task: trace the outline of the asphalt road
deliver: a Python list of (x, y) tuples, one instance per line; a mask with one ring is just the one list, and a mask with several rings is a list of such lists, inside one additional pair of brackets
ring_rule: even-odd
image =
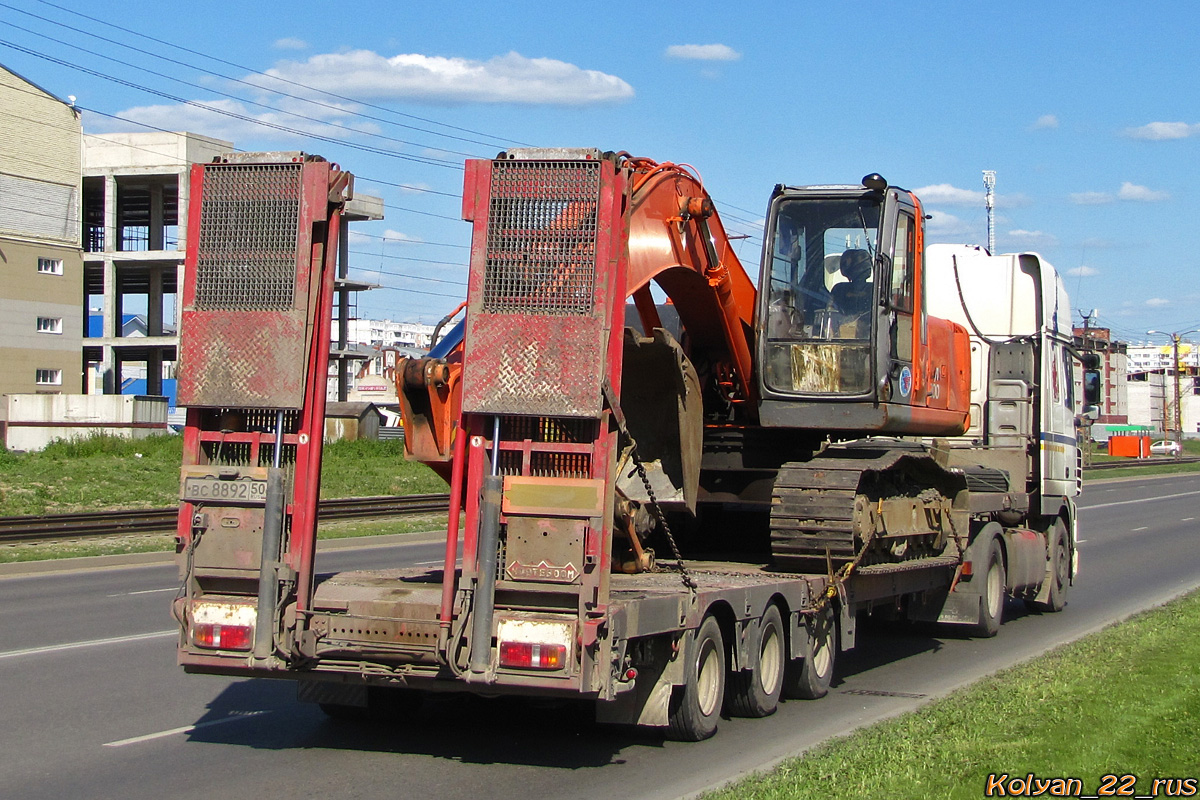
[[(1062, 614), (1028, 614), (1020, 603), (1008, 604), (1006, 622), (995, 640), (958, 637), (945, 628), (915, 632), (876, 627), (860, 631), (860, 647), (842, 658), (834, 688), (824, 700), (786, 702), (770, 719), (722, 721), (717, 737), (695, 745), (666, 742), (653, 733), (592, 725), (586, 707), (452, 696), (432, 700), (412, 719), (397, 725), (339, 723), (329, 720), (316, 707), (295, 703), (292, 683), (185, 675), (174, 663), (173, 624), (166, 610), (177, 584), (173, 566), (149, 566), (0, 579), (0, 798), (211, 798), (230, 795), (359, 798), (383, 797), (492, 798), (676, 798), (778, 760), (835, 735), (904, 710), (1200, 585), (1200, 476), (1179, 475), (1090, 484), (1081, 505), (1081, 575)], [(442, 546), (426, 543), (322, 554), (322, 570), (437, 562)]]

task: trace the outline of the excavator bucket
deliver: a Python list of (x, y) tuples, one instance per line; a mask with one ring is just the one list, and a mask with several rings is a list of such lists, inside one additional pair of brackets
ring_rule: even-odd
[[(642, 337), (627, 327), (625, 333), (622, 383), (622, 392), (628, 428), (637, 445), (637, 459), (642, 462), (657, 503), (661, 508), (695, 512), (703, 432), (700, 384), (696, 371), (675, 339), (664, 329), (654, 329), (652, 337)], [(617, 488), (627, 498), (644, 504), (650, 500), (631, 453), (625, 452), (620, 466)]]

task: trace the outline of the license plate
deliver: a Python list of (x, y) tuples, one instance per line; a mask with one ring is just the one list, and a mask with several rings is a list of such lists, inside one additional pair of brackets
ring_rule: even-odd
[(183, 499), (189, 501), (218, 501), (252, 503), (265, 502), (267, 481), (246, 477), (230, 480), (222, 480), (215, 477), (200, 476), (184, 478)]

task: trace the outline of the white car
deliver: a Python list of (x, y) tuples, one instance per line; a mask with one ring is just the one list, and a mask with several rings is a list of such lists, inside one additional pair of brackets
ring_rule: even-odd
[(1179, 442), (1168, 440), (1160, 440), (1151, 444), (1150, 449), (1150, 453), (1154, 455), (1166, 455), (1175, 456), (1181, 454), (1182, 448)]

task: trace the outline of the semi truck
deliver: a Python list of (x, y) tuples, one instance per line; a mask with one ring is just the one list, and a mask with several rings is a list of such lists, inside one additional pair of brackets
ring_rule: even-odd
[(182, 587), (171, 608), (180, 628), (178, 659), (187, 672), (294, 680), (300, 697), (336, 716), (395, 712), (439, 691), (593, 700), (598, 721), (660, 727), (670, 739), (701, 740), (715, 733), (722, 715), (767, 716), (784, 697), (815, 699), (829, 692), (838, 653), (855, 647), (858, 620), (869, 614), (966, 626), (983, 637), (997, 634), (1009, 596), (1051, 613), (1062, 609), (1079, 567), (1076, 498), (1081, 490), (1077, 421), (1095, 401), (1093, 365), (1072, 347), (1068, 298), (1054, 269), (1035, 253), (996, 255), (971, 246), (925, 244), (921, 199), (872, 173), (856, 185), (776, 186), (770, 195), (757, 280), (745, 270), (698, 175), (685, 166), (592, 149), (525, 149), (466, 162), (462, 215), (473, 227), (465, 316), (425, 357), (400, 361), (395, 371), (409, 456), (439, 471), (451, 488), (443, 565), (435, 569), (394, 565), (330, 574), (319, 571), (315, 549), (330, 318), (340, 212), (353, 187), (352, 176), (319, 158), (299, 153), (238, 154), (193, 167), (191, 225), (182, 309), (179, 403), (188, 407), (177, 540)]

